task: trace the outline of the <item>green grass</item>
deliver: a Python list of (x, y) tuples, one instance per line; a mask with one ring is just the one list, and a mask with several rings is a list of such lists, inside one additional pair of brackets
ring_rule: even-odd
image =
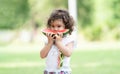
[[(1, 45), (0, 50), (0, 74), (43, 74), (43, 72), (45, 65), (45, 60), (40, 58), (39, 55), (39, 45), (21, 45), (13, 45), (9, 46), (6, 46), (2, 47)], [(80, 51), (78, 50), (74, 51), (73, 56), (72, 54), (71, 60), (72, 74), (120, 74), (120, 70), (119, 72), (120, 66), (120, 50), (116, 49), (104, 50), (100, 50), (102, 48), (99, 48), (99, 50), (87, 50)]]
[(120, 54), (120, 50), (94, 50), (90, 51), (80, 51), (76, 52), (73, 54), (71, 64), (72, 64), (73, 74), (79, 74), (77, 73), (82, 74), (120, 74), (120, 70), (119, 72), (120, 66), (120, 56), (119, 58)]

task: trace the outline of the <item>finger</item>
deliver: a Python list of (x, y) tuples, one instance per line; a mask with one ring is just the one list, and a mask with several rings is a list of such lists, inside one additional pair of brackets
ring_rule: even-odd
[(49, 32), (48, 34), (49, 38), (51, 35)]
[(54, 36), (54, 40), (55, 39), (59, 37), (56, 33)]
[(61, 33), (60, 36), (63, 37), (63, 33)]
[(51, 33), (47, 33), (47, 35), (46, 33), (47, 37), (51, 37)]
[(46, 33), (47, 38), (49, 35), (49, 33)]
[(53, 37), (55, 34), (50, 35)]
[(55, 37), (58, 37), (59, 35), (60, 34), (55, 34)]
[(57, 33), (58, 36), (62, 37), (64, 35), (61, 33)]
[(57, 36), (59, 36), (59, 33), (56, 33)]
[(53, 39), (56, 39), (56, 36), (54, 34)]
[(57, 35), (60, 36), (60, 33), (58, 31)]

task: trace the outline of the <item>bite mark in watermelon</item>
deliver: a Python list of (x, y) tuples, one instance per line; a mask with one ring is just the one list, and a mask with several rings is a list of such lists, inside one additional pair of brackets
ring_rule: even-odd
[(63, 34), (63, 36), (69, 33), (69, 29), (60, 30), (58, 31), (47, 29), (43, 29), (42, 32), (45, 36), (47, 34), (45, 33), (50, 33), (54, 34), (61, 33)]

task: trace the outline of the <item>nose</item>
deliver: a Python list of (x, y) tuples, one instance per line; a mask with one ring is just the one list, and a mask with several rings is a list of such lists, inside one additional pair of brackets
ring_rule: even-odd
[(58, 28), (56, 27), (54, 27), (54, 30), (58, 30)]

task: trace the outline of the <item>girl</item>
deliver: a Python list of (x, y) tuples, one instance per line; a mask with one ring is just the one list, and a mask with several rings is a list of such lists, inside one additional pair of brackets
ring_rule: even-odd
[(42, 58), (46, 58), (46, 67), (44, 73), (45, 74), (71, 74), (70, 61), (70, 56), (72, 55), (73, 49), (75, 45), (75, 39), (74, 41), (75, 37), (74, 39), (75, 35), (74, 37), (75, 34), (72, 33), (74, 28), (74, 22), (72, 18), (69, 14), (68, 11), (64, 10), (56, 10), (54, 11), (53, 11), (48, 20), (47, 24), (47, 28), (51, 29), (52, 30), (57, 32), (58, 31), (66, 29), (69, 29), (69, 34), (65, 35), (65, 36), (61, 33), (58, 32), (57, 34), (53, 35), (52, 33), (48, 33), (46, 34), (47, 40), (46, 45), (41, 49), (40, 53), (40, 57)]

